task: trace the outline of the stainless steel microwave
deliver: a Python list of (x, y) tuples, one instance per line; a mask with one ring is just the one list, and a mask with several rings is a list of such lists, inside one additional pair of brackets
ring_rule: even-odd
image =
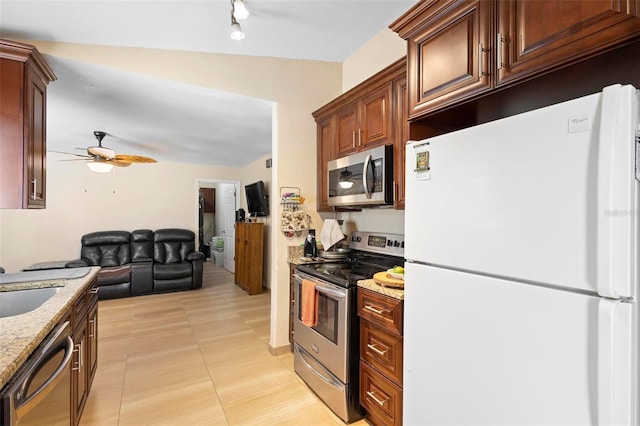
[(349, 207), (385, 205), (393, 204), (393, 145), (387, 145), (356, 153), (328, 162), (328, 205), (338, 207), (344, 206)]

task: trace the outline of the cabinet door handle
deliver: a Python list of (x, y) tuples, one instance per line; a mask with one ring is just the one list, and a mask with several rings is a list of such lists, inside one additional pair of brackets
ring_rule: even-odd
[(75, 364), (75, 367), (72, 367), (71, 371), (79, 371), (82, 365), (82, 342), (79, 343), (75, 345), (75, 348), (77, 348), (73, 351), (78, 354), (77, 356), (77, 360)]
[(91, 319), (89, 322), (89, 323), (91, 326), (89, 336), (91, 338), (95, 338), (96, 333), (95, 332), (95, 319)]
[(353, 131), (352, 132), (352, 147), (355, 148), (356, 146), (356, 134), (355, 130)]
[(31, 182), (33, 185), (32, 200), (36, 200), (37, 186), (37, 180), (35, 177)]
[(383, 351), (377, 348), (376, 348), (374, 344), (367, 344), (367, 347), (376, 353), (381, 356), (383, 356), (386, 354), (387, 350), (385, 350)]
[(360, 129), (358, 129), (358, 146), (362, 146), (362, 130)]
[(503, 61), (503, 46), (505, 41), (506, 41), (503, 36), (502, 33), (498, 33), (497, 36), (497, 69), (499, 70), (505, 67), (505, 65)]
[(382, 314), (387, 311), (383, 309), (378, 309), (370, 305), (366, 305), (365, 304), (364, 309), (370, 311), (379, 315), (383, 315)]
[(484, 54), (490, 50), (484, 48), (482, 43), (479, 43), (478, 61), (479, 63), (479, 72), (480, 76), (487, 76), (491, 74), (485, 70), (484, 61)]
[(368, 391), (365, 393), (378, 404), (384, 407), (384, 406), (389, 400), (388, 398), (383, 401), (383, 400), (378, 399), (375, 395), (376, 392)]

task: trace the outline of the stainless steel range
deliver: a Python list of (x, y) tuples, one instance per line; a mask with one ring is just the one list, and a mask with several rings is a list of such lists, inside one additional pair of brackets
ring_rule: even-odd
[[(294, 369), (307, 384), (342, 420), (349, 423), (362, 417), (359, 401), (359, 372), (358, 368), (359, 350), (359, 326), (356, 303), (357, 280), (372, 278), (375, 273), (389, 269), (404, 262), (404, 235), (355, 231), (349, 238), (350, 252), (348, 258), (338, 261), (298, 265), (295, 272), (294, 289)], [(310, 320), (309, 309), (315, 310)], [(308, 298), (313, 297), (313, 304)]]

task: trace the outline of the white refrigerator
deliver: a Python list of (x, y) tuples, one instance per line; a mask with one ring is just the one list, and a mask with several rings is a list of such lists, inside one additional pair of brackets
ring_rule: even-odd
[(407, 147), (405, 233), (404, 425), (639, 425), (637, 292), (638, 288), (638, 91), (630, 86), (613, 85), (599, 93), (421, 141), (410, 142)]

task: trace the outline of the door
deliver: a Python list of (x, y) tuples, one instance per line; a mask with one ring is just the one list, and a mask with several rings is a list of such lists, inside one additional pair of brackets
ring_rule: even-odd
[[(424, 143), (413, 143), (407, 147), (405, 257), (441, 266), (590, 291), (611, 297), (634, 296), (634, 281), (637, 187), (633, 174), (635, 157), (633, 144), (636, 121), (636, 90), (628, 86), (612, 86), (597, 94), (429, 139)], [(425, 168), (425, 152), (430, 160)]]
[(234, 259), (235, 247), (235, 222), (236, 200), (236, 188), (235, 184), (225, 184), (224, 193), (223, 213), (224, 233), (224, 268), (233, 274), (235, 271), (235, 263)]
[[(356, 313), (349, 313), (350, 300), (352, 296), (348, 290), (324, 281), (320, 281), (296, 271), (294, 293), (294, 305), (295, 309), (294, 320), (294, 341), (344, 383), (348, 380), (348, 353), (351, 343), (357, 348), (358, 342), (350, 342), (348, 316)], [(306, 325), (302, 322), (302, 293), (301, 288), (303, 279), (313, 281), (317, 294), (318, 323), (313, 327)]]
[(462, 99), (488, 91), (493, 87), (490, 77), (491, 27), (491, 1), (465, 1), (460, 7), (452, 7), (443, 12), (439, 12), (430, 17), (413, 33), (409, 35), (407, 61), (409, 104), (409, 113), (412, 118), (454, 103)]
[(404, 423), (412, 425), (558, 425), (635, 424), (632, 411), (634, 398), (629, 393), (636, 371), (633, 367), (631, 318), (635, 316), (635, 304), (477, 275), (408, 263), (405, 270), (404, 396)]
[(636, 37), (640, 26), (639, 11), (639, 1), (612, 0), (572, 1), (540, 0), (534, 1), (511, 0), (498, 1), (498, 33), (496, 41), (498, 64), (498, 85), (503, 85), (569, 62), (574, 62), (596, 52), (604, 50), (627, 39)]

